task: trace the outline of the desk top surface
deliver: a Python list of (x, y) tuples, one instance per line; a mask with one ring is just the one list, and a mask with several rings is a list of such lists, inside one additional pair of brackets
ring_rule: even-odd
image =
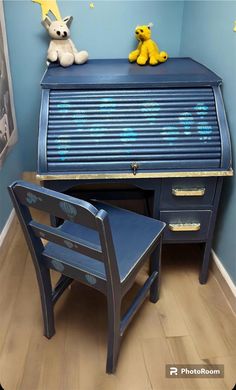
[(221, 80), (218, 76), (203, 65), (190, 58), (170, 58), (164, 63), (154, 66), (147, 65), (141, 66), (129, 63), (127, 59), (107, 59), (89, 60), (86, 64), (80, 65), (73, 65), (67, 68), (63, 68), (57, 64), (51, 64), (44, 74), (41, 84), (42, 88), (57, 89), (75, 89), (79, 87), (86, 88), (100, 87), (118, 85), (124, 85), (133, 87), (143, 85), (151, 85), (157, 87), (173, 87), (204, 86), (212, 86), (221, 84)]

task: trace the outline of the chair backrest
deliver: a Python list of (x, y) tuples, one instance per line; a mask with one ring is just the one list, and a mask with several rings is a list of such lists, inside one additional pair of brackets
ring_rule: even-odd
[[(118, 270), (110, 226), (107, 212), (103, 210), (97, 210), (91, 203), (29, 183), (22, 181), (18, 181), (9, 186), (9, 192), (25, 235), (32, 257), (34, 257), (34, 261), (39, 262), (39, 258), (44, 248), (41, 239), (53, 242), (66, 248), (83, 254), (99, 261), (104, 262), (107, 278), (114, 276), (118, 277)], [(63, 232), (61, 229), (43, 224), (33, 219), (29, 208), (34, 208), (59, 218), (82, 225), (97, 231), (100, 239), (100, 243), (96, 244), (76, 236)]]

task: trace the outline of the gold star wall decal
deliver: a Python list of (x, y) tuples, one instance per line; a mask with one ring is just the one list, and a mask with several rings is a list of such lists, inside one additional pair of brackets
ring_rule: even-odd
[(42, 20), (44, 20), (48, 13), (51, 12), (55, 17), (58, 20), (62, 19), (56, 0), (32, 0), (32, 1), (41, 5), (42, 15)]

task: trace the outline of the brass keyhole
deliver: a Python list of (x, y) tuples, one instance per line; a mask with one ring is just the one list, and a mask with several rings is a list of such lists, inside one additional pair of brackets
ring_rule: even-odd
[(131, 167), (133, 171), (133, 174), (136, 175), (137, 171), (139, 167), (139, 166), (136, 162), (132, 162), (134, 163), (131, 163)]

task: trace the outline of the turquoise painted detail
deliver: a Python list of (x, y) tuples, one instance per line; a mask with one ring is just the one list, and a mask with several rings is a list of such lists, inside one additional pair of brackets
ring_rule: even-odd
[(160, 105), (158, 103), (154, 102), (146, 102), (148, 103), (144, 103), (142, 109), (141, 107), (141, 112), (148, 112), (150, 116), (151, 115), (156, 115), (157, 113), (160, 109)]
[(69, 203), (64, 201), (60, 201), (62, 202), (59, 202), (59, 206), (60, 208), (68, 217), (72, 218), (76, 216), (77, 215), (77, 211), (75, 207)]
[(70, 249), (71, 249), (75, 246), (74, 245), (71, 241), (67, 240), (64, 240), (64, 244)]
[(203, 103), (197, 103), (195, 107), (194, 106), (194, 110), (201, 111), (207, 111), (209, 107)]
[[(71, 117), (76, 118), (82, 118), (86, 117), (86, 114), (85, 116), (84, 111), (76, 111), (78, 112)], [(65, 118), (67, 117), (65, 116), (64, 116)]]
[(72, 122), (75, 123), (84, 123), (88, 120), (84, 119), (73, 119)]
[(101, 128), (93, 128), (93, 126), (90, 130), (90, 136), (96, 139), (96, 140), (94, 141), (99, 142), (101, 141), (96, 138), (98, 137), (102, 137), (106, 135), (106, 133), (102, 132), (107, 129)]
[(174, 126), (167, 126), (162, 128), (164, 129), (162, 130), (165, 130), (160, 133), (162, 135), (179, 135), (179, 130)]
[[(147, 120), (152, 122), (153, 121), (157, 121), (158, 119), (159, 118), (152, 116), (154, 115), (148, 115), (150, 116), (146, 115), (145, 116), (145, 117), (141, 119)], [(154, 125), (157, 123), (152, 123)]]
[(91, 285), (95, 285), (97, 281), (97, 279), (91, 275), (87, 274), (85, 274), (85, 278), (87, 282)]
[(177, 137), (163, 137), (163, 140), (168, 141), (173, 141), (177, 140)]
[(70, 108), (71, 106), (71, 104), (63, 103), (59, 104), (57, 104), (57, 108), (62, 109)]
[(124, 128), (122, 132), (120, 134), (120, 140), (123, 142), (131, 142), (136, 140), (138, 135), (137, 132), (136, 132), (131, 128)]
[(107, 97), (105, 98), (101, 98), (100, 101), (103, 102), (113, 102), (114, 100), (114, 98), (111, 98)]
[[(61, 144), (62, 143), (67, 143), (67, 140), (65, 139), (60, 139), (56, 140), (56, 142)], [(63, 135), (59, 135), (58, 137), (63, 137)], [(62, 147), (60, 148), (64, 147), (64, 145), (59, 147)]]
[(51, 263), (56, 270), (60, 272), (64, 271), (64, 267), (65, 269), (64, 265), (56, 260), (52, 259), (54, 260), (51, 260)]
[(212, 137), (208, 136), (202, 136), (204, 137), (200, 137), (198, 138), (202, 141), (204, 141), (204, 143), (207, 143), (207, 141), (211, 140)]
[(199, 121), (198, 123), (199, 127), (201, 125), (206, 126), (204, 125), (208, 125), (208, 122), (206, 121)]
[(64, 149), (62, 150), (70, 148), (69, 145), (67, 145), (64, 143), (68, 141), (66, 140), (64, 140), (64, 142), (61, 146), (61, 144), (57, 146), (57, 149)]
[(194, 119), (191, 113), (187, 112), (183, 112), (183, 114), (182, 112), (178, 119), (183, 126), (189, 126), (194, 124)]
[(173, 142), (171, 141), (174, 141), (178, 139), (178, 137), (173, 137), (173, 135), (179, 135), (179, 132), (175, 126), (167, 126), (162, 129), (165, 131), (160, 132), (160, 134), (165, 136), (167, 136), (162, 138), (163, 140), (168, 142), (169, 145), (173, 145)]
[(212, 127), (210, 126), (198, 126), (198, 133), (201, 134), (211, 134), (212, 132)]
[(27, 192), (26, 199), (27, 203), (30, 204), (35, 204), (39, 201), (42, 201), (42, 199), (36, 195), (30, 192)]
[(58, 154), (59, 152), (59, 155), (64, 155), (68, 153), (66, 150), (59, 150)]
[(204, 118), (204, 116), (208, 115), (208, 112), (206, 111), (198, 111), (197, 114), (198, 115)]
[(104, 104), (100, 104), (99, 107), (101, 112), (111, 112), (115, 111), (116, 104), (106, 103), (102, 103)]

